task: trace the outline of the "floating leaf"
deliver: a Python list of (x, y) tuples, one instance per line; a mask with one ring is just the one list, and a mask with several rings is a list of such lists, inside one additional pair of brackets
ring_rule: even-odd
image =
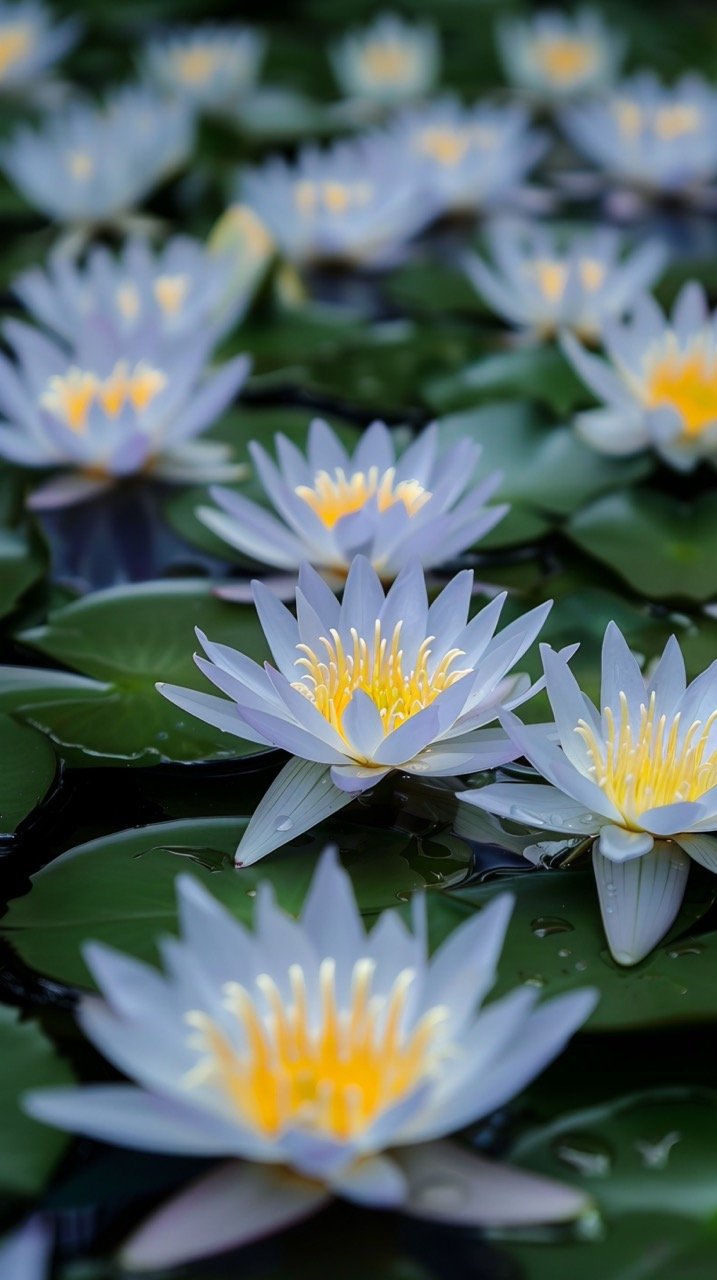
[(0, 837), (14, 833), (22, 821), (33, 811), (49, 790), (56, 774), (57, 762), (53, 748), (44, 735), (36, 730), (18, 723), (6, 715), (0, 715), (0, 757), (3, 763), (0, 772)]
[(22, 533), (0, 528), (0, 617), (10, 612), (23, 594), (41, 574), (42, 568), (40, 561), (32, 552), (27, 540)]
[(585, 388), (560, 351), (552, 346), (536, 346), (492, 354), (447, 376), (438, 377), (425, 383), (424, 392), (429, 404), (442, 413), (474, 406), (482, 401), (501, 398), (513, 399), (518, 389), (526, 399), (547, 405), (552, 411), (564, 415), (585, 401)]
[(2, 1034), (2, 1052), (0, 1056), (0, 1187), (3, 1192), (30, 1196), (39, 1192), (45, 1184), (67, 1141), (65, 1135), (26, 1116), (20, 1107), (20, 1098), (25, 1091), (33, 1088), (71, 1083), (72, 1074), (68, 1065), (58, 1054), (35, 1022), (21, 1020), (17, 1011), (0, 1006), (0, 1030)]

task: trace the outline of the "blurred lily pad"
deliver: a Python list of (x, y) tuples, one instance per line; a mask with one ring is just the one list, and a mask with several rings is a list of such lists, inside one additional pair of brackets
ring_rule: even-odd
[(407, 311), (428, 315), (452, 312), (485, 316), (489, 311), (462, 270), (434, 260), (410, 262), (392, 273), (386, 285), (387, 294)]
[(20, 532), (0, 528), (0, 617), (10, 612), (23, 594), (38, 578), (43, 570), (40, 560), (33, 552), (25, 536)]
[(649, 600), (666, 598), (704, 601), (717, 594), (717, 493), (702, 494), (687, 504), (661, 493), (622, 491), (605, 496), (576, 514), (567, 527), (568, 536), (581, 548), (612, 569)]
[(21, 641), (76, 671), (104, 684), (100, 692), (97, 688), (78, 690), (59, 700), (55, 693), (45, 702), (34, 700), (23, 717), (45, 731), (61, 746), (64, 760), (83, 766), (124, 761), (133, 764), (230, 758), (257, 752), (256, 745), (219, 732), (174, 707), (155, 690), (157, 680), (209, 690), (191, 658), (196, 646), (194, 627), (201, 627), (212, 639), (234, 646), (261, 662), (269, 655), (254, 608), (227, 604), (216, 599), (206, 581), (156, 582), (98, 592), (52, 613), (47, 624), (22, 634)]
[[(180, 872), (190, 873), (202, 882), (242, 920), (250, 920), (256, 888), (261, 881), (271, 881), (284, 908), (296, 914), (306, 894), (318, 855), (330, 840), (339, 844), (362, 910), (371, 913), (405, 900), (426, 882), (404, 855), (410, 838), (397, 832), (378, 835), (374, 829), (345, 823), (340, 827), (319, 828), (249, 869), (234, 870), (232, 856), (248, 818), (238, 817), (169, 822), (120, 832), (71, 849), (34, 876), (32, 892), (12, 902), (2, 926), (8, 939), (26, 962), (43, 973), (72, 984), (85, 985), (89, 979), (79, 949), (88, 938), (99, 939), (143, 959), (156, 959), (155, 942), (159, 935), (176, 930), (175, 879)], [(429, 855), (425, 860), (426, 869), (435, 865)]]
[(25, 1091), (33, 1088), (69, 1084), (73, 1073), (35, 1022), (21, 1020), (17, 1011), (0, 1006), (0, 1029), (3, 1045), (0, 1057), (0, 1189), (5, 1193), (27, 1196), (34, 1195), (41, 1191), (67, 1142), (66, 1135), (25, 1115), (20, 1106), (20, 1098)]
[(44, 797), (52, 785), (57, 769), (57, 763), (54, 750), (45, 735), (27, 725), (19, 724), (7, 715), (0, 715), (0, 757), (3, 763), (0, 772), (0, 837), (13, 834), (21, 823), (34, 809)]
[(543, 404), (559, 415), (566, 415), (586, 399), (585, 388), (558, 348), (548, 345), (515, 349), (489, 355), (450, 374), (425, 381), (423, 389), (428, 403), (439, 412), (449, 412), (473, 406), (482, 401), (501, 398), (513, 399), (518, 389), (526, 399)]
[(601, 997), (588, 1025), (591, 1030), (614, 1031), (695, 1021), (713, 1021), (717, 1015), (714, 992), (717, 981), (717, 934), (690, 932), (714, 902), (717, 883), (693, 869), (684, 906), (667, 941), (635, 968), (620, 968), (609, 956), (601, 923), (592, 869), (584, 869), (534, 871), (467, 889), (459, 888), (444, 895), (447, 931), (458, 922), (450, 916), (467, 915), (507, 889), (515, 895), (515, 907), (504, 947), (495, 994), (502, 994), (521, 982), (536, 986), (547, 996), (588, 986), (597, 987)]

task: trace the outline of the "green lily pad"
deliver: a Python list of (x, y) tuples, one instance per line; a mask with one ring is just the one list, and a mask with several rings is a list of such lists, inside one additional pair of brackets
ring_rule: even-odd
[(688, 505), (661, 493), (623, 491), (605, 496), (576, 514), (567, 527), (568, 536), (581, 548), (623, 577), (631, 587), (647, 598), (704, 601), (717, 594), (717, 494), (711, 492), (698, 496)]
[(597, 455), (580, 441), (570, 427), (547, 427), (534, 407), (522, 401), (491, 404), (445, 417), (439, 420), (441, 443), (445, 447), (466, 436), (481, 443), (482, 453), (476, 473), (477, 477), (495, 469), (503, 472), (504, 480), (498, 495), (501, 499), (536, 512), (548, 512), (563, 516), (575, 511), (596, 495), (617, 486), (641, 479), (653, 469), (649, 458), (617, 460)]
[(491, 354), (448, 375), (426, 381), (423, 390), (428, 403), (439, 412), (450, 412), (471, 407), (485, 400), (504, 398), (512, 399), (519, 390), (526, 399), (543, 404), (559, 415), (566, 415), (586, 400), (585, 388), (559, 349), (551, 345), (518, 349)]
[(204, 581), (152, 582), (99, 592), (51, 613), (48, 624), (23, 633), (21, 641), (82, 674), (103, 682), (102, 692), (96, 689), (36, 702), (22, 714), (61, 746), (64, 760), (82, 766), (125, 761), (136, 766), (166, 761), (191, 761), (236, 757), (257, 752), (256, 745), (217, 731), (170, 704), (154, 687), (159, 680), (209, 691), (209, 686), (191, 659), (196, 647), (194, 628), (199, 627), (214, 640), (232, 645), (260, 662), (269, 656), (254, 607), (222, 603)]
[(25, 536), (19, 532), (0, 528), (0, 618), (12, 611), (23, 594), (38, 578), (42, 571), (42, 566), (37, 556), (33, 553)]
[(13, 834), (22, 821), (29, 815), (44, 797), (52, 785), (57, 769), (57, 763), (54, 750), (43, 734), (4, 715), (0, 715), (0, 757), (3, 763), (0, 773), (0, 837)]
[(262, 881), (271, 881), (284, 908), (297, 913), (306, 894), (318, 856), (328, 842), (339, 843), (361, 909), (369, 914), (404, 901), (443, 865), (426, 850), (418, 871), (406, 855), (411, 840), (401, 833), (383, 833), (378, 850), (375, 829), (347, 823), (319, 828), (249, 869), (234, 870), (232, 856), (248, 818), (240, 817), (169, 822), (121, 832), (72, 848), (34, 876), (32, 892), (11, 902), (2, 926), (7, 938), (25, 962), (53, 978), (83, 986), (89, 979), (79, 950), (88, 938), (101, 940), (142, 959), (154, 960), (156, 937), (176, 930), (175, 879), (180, 872), (189, 872), (201, 881), (243, 921), (250, 920), (256, 887)]
[(505, 1248), (505, 1261), (518, 1266), (520, 1280), (620, 1280), (713, 1280), (717, 1238), (714, 1231), (674, 1214), (648, 1213), (623, 1215), (595, 1238), (560, 1238), (554, 1243), (539, 1242), (510, 1245)]
[[(717, 981), (717, 935), (692, 933), (693, 925), (713, 904), (717, 883), (693, 869), (684, 906), (667, 941), (638, 966), (621, 969), (609, 956), (601, 922), (592, 869), (588, 869), (533, 871), (468, 889), (459, 888), (444, 895), (447, 933), (457, 922), (456, 916), (467, 915), (507, 889), (516, 896), (515, 907), (504, 947), (495, 994), (501, 994), (524, 982), (537, 987), (547, 996), (592, 985), (600, 991), (600, 1000), (587, 1026), (593, 1031), (615, 1031), (696, 1021), (712, 1021), (717, 1015), (714, 992)], [(689, 941), (682, 937), (689, 930)]]
[(36, 1023), (21, 1020), (17, 1011), (0, 1006), (0, 1028), (3, 1046), (0, 1056), (0, 1187), (4, 1193), (31, 1196), (41, 1191), (67, 1142), (66, 1136), (57, 1130), (34, 1121), (21, 1110), (20, 1099), (24, 1092), (33, 1088), (69, 1084), (73, 1077), (68, 1065), (58, 1054)]
[(410, 263), (393, 272), (386, 284), (386, 291), (391, 298), (407, 311), (425, 315), (434, 315), (449, 312), (485, 316), (490, 312), (462, 270), (436, 261), (430, 260)]

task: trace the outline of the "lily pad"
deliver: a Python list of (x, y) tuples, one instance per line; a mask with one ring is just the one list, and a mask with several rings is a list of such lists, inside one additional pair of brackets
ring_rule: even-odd
[(717, 594), (717, 494), (711, 492), (698, 496), (688, 505), (661, 493), (621, 491), (601, 498), (574, 516), (567, 528), (568, 535), (580, 548), (611, 568), (647, 599), (665, 599), (704, 601)]
[(3, 763), (0, 773), (0, 837), (11, 835), (44, 797), (52, 785), (57, 769), (57, 763), (54, 750), (48, 740), (43, 734), (4, 715), (0, 715), (0, 757)]
[(12, 611), (23, 594), (38, 578), (42, 571), (42, 566), (37, 556), (33, 553), (27, 540), (21, 532), (0, 529), (0, 618)]
[(668, 940), (635, 968), (620, 968), (609, 956), (601, 923), (593, 874), (590, 869), (567, 870), (533, 871), (473, 888), (453, 890), (447, 896), (446, 932), (458, 922), (450, 913), (467, 915), (507, 889), (515, 895), (515, 906), (502, 956), (495, 995), (507, 992), (521, 982), (536, 986), (547, 996), (588, 986), (597, 987), (601, 998), (587, 1026), (593, 1031), (614, 1031), (716, 1019), (714, 992), (717, 981), (717, 933), (692, 933), (695, 923), (714, 902), (716, 884), (693, 868), (685, 903)]
[(504, 398), (513, 399), (518, 388), (526, 399), (542, 404), (564, 416), (586, 400), (585, 388), (559, 349), (550, 345), (517, 349), (492, 354), (453, 373), (427, 381), (422, 389), (429, 404), (440, 412), (449, 412), (473, 406), (485, 400)]
[(3, 1046), (0, 1056), (0, 1187), (4, 1193), (31, 1196), (41, 1191), (67, 1142), (65, 1135), (26, 1116), (20, 1106), (21, 1095), (27, 1090), (38, 1087), (64, 1085), (71, 1082), (72, 1074), (68, 1064), (59, 1055), (36, 1023), (21, 1020), (17, 1011), (0, 1006), (0, 1028)]
[(408, 311), (426, 315), (433, 315), (451, 312), (484, 316), (488, 314), (488, 309), (481, 299), (463, 271), (436, 261), (411, 262), (391, 274), (386, 286), (386, 291), (391, 298)]
[(180, 872), (192, 873), (242, 920), (250, 920), (256, 887), (262, 880), (273, 883), (282, 906), (296, 914), (303, 902), (319, 854), (329, 841), (339, 844), (362, 910), (370, 914), (408, 899), (411, 892), (423, 886), (437, 864), (429, 855), (424, 858), (425, 873), (415, 870), (405, 855), (410, 838), (395, 832), (383, 836), (378, 850), (375, 829), (344, 822), (341, 827), (327, 826), (301, 838), (255, 866), (235, 871), (232, 856), (248, 818), (238, 817), (169, 822), (113, 834), (70, 849), (33, 877), (32, 892), (12, 902), (2, 925), (7, 937), (24, 961), (45, 974), (71, 984), (87, 985), (88, 977), (79, 949), (88, 938), (98, 939), (144, 959), (156, 959), (156, 937), (176, 930), (175, 879)]
[(132, 764), (231, 758), (257, 752), (256, 745), (217, 731), (179, 710), (157, 693), (155, 682), (165, 681), (208, 691), (208, 685), (191, 660), (196, 646), (194, 627), (200, 627), (214, 640), (229, 644), (261, 662), (269, 655), (254, 608), (227, 604), (217, 600), (207, 582), (188, 580), (178, 582), (164, 581), (102, 591), (53, 612), (47, 625), (24, 632), (21, 641), (84, 675), (104, 683), (101, 691), (69, 693), (67, 698), (36, 702), (22, 714), (61, 746), (64, 760), (83, 766), (123, 761)]

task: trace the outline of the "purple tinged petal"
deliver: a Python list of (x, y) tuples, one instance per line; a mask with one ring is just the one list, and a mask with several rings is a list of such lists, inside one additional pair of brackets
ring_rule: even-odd
[(689, 858), (677, 845), (660, 843), (642, 857), (618, 863), (606, 859), (595, 845), (593, 852), (593, 862), (603, 923), (611, 954), (618, 964), (628, 966), (638, 963), (660, 942), (672, 925), (682, 905), (689, 869)]
[(253, 815), (236, 851), (235, 864), (240, 867), (250, 865), (296, 836), (308, 830), (349, 803), (352, 797), (332, 785), (328, 769), (323, 765), (294, 757), (287, 764), (269, 788)]

